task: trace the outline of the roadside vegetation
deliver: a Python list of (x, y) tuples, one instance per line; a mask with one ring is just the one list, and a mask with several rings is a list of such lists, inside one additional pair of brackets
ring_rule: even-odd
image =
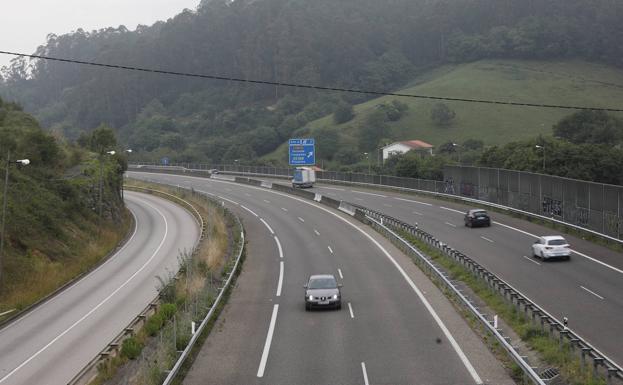
[[(561, 343), (539, 327), (523, 314), (518, 311), (516, 307), (509, 303), (497, 292), (492, 289), (463, 266), (414, 236), (404, 231), (398, 231), (399, 235), (428, 256), (448, 273), (450, 280), (462, 282), (495, 314), (503, 320), (539, 358), (546, 365), (557, 368), (568, 385), (605, 385), (606, 381), (600, 377), (595, 377), (589, 364), (583, 368), (577, 352), (574, 352), (568, 342)], [(470, 322), (471, 327), (477, 331), (496, 355), (503, 360), (517, 382), (522, 384), (522, 371), (508, 356), (490, 332), (486, 331), (474, 317), (463, 308), (453, 296), (448, 296), (460, 311)], [(438, 285), (438, 281), (432, 280)], [(426, 273), (426, 269), (421, 270)]]
[[(179, 273), (171, 272), (169, 276), (158, 277), (160, 284), (159, 306), (157, 311), (146, 319), (145, 324), (131, 336), (124, 340), (117, 354), (99, 363), (97, 377), (93, 384), (116, 384), (121, 383), (141, 385), (151, 384), (160, 385), (179, 356), (178, 351), (184, 350), (191, 338), (191, 322), (195, 321), (197, 326), (213, 305), (218, 294), (232, 268), (239, 249), (240, 230), (235, 219), (217, 203), (191, 191), (163, 185), (147, 183), (135, 180), (129, 180), (125, 188), (141, 191), (148, 189), (173, 195), (187, 201), (199, 212), (205, 223), (203, 237), (194, 253), (190, 250), (182, 252), (178, 257), (180, 268)], [(213, 324), (209, 324), (200, 338), (206, 339)], [(179, 204), (173, 197), (156, 194)], [(222, 308), (222, 301), (216, 315)]]
[[(84, 147), (66, 142), (42, 130), (35, 119), (22, 111), (21, 106), (0, 100), (0, 169), (2, 177), (0, 181), (0, 202), (6, 199), (7, 207), (1, 270), (0, 295), (0, 313), (10, 311), (4, 318), (10, 317), (48, 295), (74, 278), (90, 270), (119, 245), (130, 230), (133, 221), (123, 205), (120, 193), (121, 176), (126, 162), (119, 156), (103, 156), (93, 151), (99, 144), (115, 145), (113, 132), (103, 128), (98, 131), (108, 137), (108, 141), (92, 140)], [(10, 151), (9, 179), (7, 195), (3, 197), (5, 170)], [(30, 165), (15, 164), (16, 159), (30, 159)], [(99, 184), (101, 176), (103, 194), (100, 205)]]

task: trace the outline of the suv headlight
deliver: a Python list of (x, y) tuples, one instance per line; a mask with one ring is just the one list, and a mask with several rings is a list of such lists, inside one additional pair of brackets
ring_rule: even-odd
[(333, 299), (336, 299), (334, 300), (338, 299), (338, 295), (336, 293), (333, 297)]
[(309, 295), (308, 298), (310, 301), (313, 300), (313, 295)]

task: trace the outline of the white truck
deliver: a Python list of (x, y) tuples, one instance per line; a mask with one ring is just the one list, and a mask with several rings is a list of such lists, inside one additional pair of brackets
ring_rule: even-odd
[(292, 182), (292, 187), (295, 188), (299, 187), (300, 188), (309, 188), (313, 187), (313, 183), (315, 183), (316, 179), (315, 171), (309, 167), (297, 167), (294, 171)]

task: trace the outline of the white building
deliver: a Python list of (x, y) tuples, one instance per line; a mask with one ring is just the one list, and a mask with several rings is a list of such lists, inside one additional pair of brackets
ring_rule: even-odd
[(419, 140), (412, 140), (408, 141), (395, 142), (390, 144), (382, 148), (383, 162), (393, 155), (403, 154), (412, 151), (416, 151), (424, 155), (433, 155), (433, 145)]

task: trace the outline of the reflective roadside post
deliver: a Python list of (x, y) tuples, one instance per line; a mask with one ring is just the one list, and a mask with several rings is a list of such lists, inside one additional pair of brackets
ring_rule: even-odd
[(4, 247), (5, 232), (6, 212), (8, 197), (7, 195), (8, 193), (9, 171), (10, 165), (14, 163), (19, 166), (26, 166), (30, 164), (30, 159), (24, 159), (13, 161), (10, 160), (10, 151), (11, 150), (7, 151), (7, 156), (5, 172), (5, 179), (3, 196), (2, 213), (2, 221), (0, 229), (0, 288), (1, 290), (3, 277), (2, 274), (2, 263)]

